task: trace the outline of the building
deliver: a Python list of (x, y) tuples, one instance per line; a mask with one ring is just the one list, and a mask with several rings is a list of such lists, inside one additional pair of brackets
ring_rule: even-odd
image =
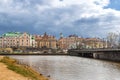
[(74, 34), (75, 35), (70, 35), (67, 37), (60, 37), (60, 39), (58, 41), (58, 48), (63, 49), (68, 49), (79, 48), (83, 41), (83, 38), (79, 37), (78, 36)]
[(0, 39), (0, 48), (2, 48), (3, 42), (2, 44), (3, 41), (1, 36)]
[(75, 48), (80, 49), (94, 48), (107, 48), (107, 43), (101, 39), (97, 38), (83, 38), (79, 37), (76, 35), (71, 35), (67, 37), (64, 37), (62, 35), (58, 41), (58, 48), (63, 49), (77, 49)]
[(50, 48), (54, 49), (58, 47), (56, 47), (57, 42), (56, 38), (53, 36), (49, 35), (45, 33), (43, 34), (45, 35), (35, 35), (35, 40), (37, 43), (37, 47), (40, 48)]
[(97, 38), (83, 38), (76, 36), (78, 35), (72, 34), (74, 35), (70, 35), (67, 37), (63, 37), (62, 33), (60, 33), (60, 38), (58, 41), (54, 36), (50, 35), (47, 34), (45, 32), (44, 35), (31, 35), (25, 32), (24, 33), (16, 32), (9, 32), (7, 33), (6, 33), (0, 36), (0, 47), (2, 48), (17, 47), (26, 47), (41, 48), (48, 48), (57, 49), (55, 48), (64, 49), (74, 49), (78, 48), (76, 49), (92, 48), (106, 48), (110, 45), (109, 44), (107, 41)]
[(97, 38), (88, 38), (84, 39), (85, 48), (103, 48), (105, 44), (104, 43), (101, 39)]
[(30, 47), (37, 48), (37, 42), (35, 40), (35, 36), (34, 35), (30, 35)]
[(3, 34), (0, 38), (0, 47), (4, 48), (11, 47), (32, 47), (33, 43), (34, 45), (33, 41), (32, 36), (29, 34), (25, 32), (24, 33), (16, 32), (10, 32)]

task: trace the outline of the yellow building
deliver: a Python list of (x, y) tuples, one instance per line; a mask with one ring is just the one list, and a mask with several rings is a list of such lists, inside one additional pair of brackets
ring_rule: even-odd
[(56, 39), (54, 36), (49, 35), (48, 36), (45, 32), (44, 35), (35, 35), (35, 39), (37, 43), (37, 47), (42, 48), (50, 48), (55, 49), (56, 47), (57, 40)]
[(79, 46), (82, 44), (83, 40), (83, 38), (79, 37), (76, 35), (70, 35), (67, 37), (61, 37), (58, 41), (58, 48), (63, 49), (68, 49), (81, 47)]
[(97, 38), (86, 38), (84, 42), (85, 42), (86, 48), (103, 48), (105, 44), (101, 39)]
[(83, 38), (73, 35), (68, 36), (70, 37), (61, 37), (58, 41), (58, 48), (65, 49), (73, 49), (78, 48), (76, 49), (90, 48), (104, 48), (108, 45), (105, 43), (106, 42), (98, 38)]

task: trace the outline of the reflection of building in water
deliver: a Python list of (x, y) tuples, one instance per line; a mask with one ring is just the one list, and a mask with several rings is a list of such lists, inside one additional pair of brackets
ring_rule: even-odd
[(44, 35), (35, 35), (35, 39), (37, 43), (37, 47), (42, 48), (56, 48), (56, 43), (57, 41), (55, 37), (47, 34), (45, 32)]

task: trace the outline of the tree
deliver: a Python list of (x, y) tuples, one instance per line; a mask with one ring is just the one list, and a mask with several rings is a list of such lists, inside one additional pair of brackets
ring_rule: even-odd
[(110, 46), (109, 47), (113, 48), (118, 47), (119, 39), (119, 35), (113, 32), (109, 32), (111, 33), (108, 33), (107, 38), (107, 40)]

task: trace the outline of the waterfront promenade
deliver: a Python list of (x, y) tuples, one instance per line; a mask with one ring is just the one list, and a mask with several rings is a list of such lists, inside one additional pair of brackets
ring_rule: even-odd
[(120, 49), (114, 48), (116, 49), (109, 48), (105, 48), (103, 49), (74, 49), (68, 50), (69, 55), (74, 56), (86, 57), (91, 58), (99, 59), (108, 60), (116, 61), (120, 61)]

